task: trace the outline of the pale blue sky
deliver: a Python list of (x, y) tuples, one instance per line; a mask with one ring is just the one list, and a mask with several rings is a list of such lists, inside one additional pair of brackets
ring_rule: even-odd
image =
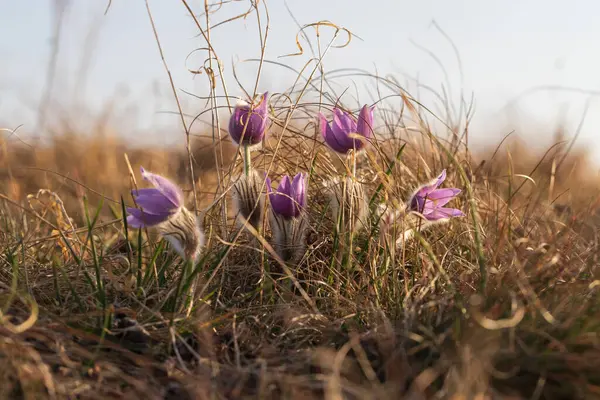
[[(554, 125), (564, 116), (570, 135), (575, 131), (590, 95), (560, 91), (537, 91), (521, 98), (508, 113), (505, 106), (517, 96), (530, 89), (546, 85), (572, 87), (600, 92), (600, 23), (600, 3), (589, 1), (524, 0), (520, 1), (441, 0), (400, 1), (396, 0), (287, 0), (287, 4), (301, 25), (327, 19), (351, 30), (363, 40), (354, 40), (347, 48), (333, 50), (325, 61), (325, 69), (360, 68), (385, 74), (396, 74), (403, 83), (403, 73), (417, 78), (424, 84), (440, 89), (445, 75), (433, 60), (414, 45), (413, 41), (431, 50), (446, 66), (456, 96), (461, 81), (457, 64), (450, 45), (432, 25), (433, 19), (451, 37), (460, 53), (464, 74), (464, 88), (467, 96), (474, 93), (476, 108), (472, 133), (477, 142), (490, 138), (495, 142), (513, 126), (522, 134), (529, 133), (533, 143), (549, 143)], [(183, 136), (176, 117), (157, 112), (174, 110), (167, 77), (161, 63), (143, 0), (113, 0), (108, 15), (102, 15), (108, 1), (71, 1), (64, 21), (52, 99), (74, 116), (83, 116), (87, 109), (95, 113), (112, 98), (118, 98), (112, 122), (116, 131), (138, 139), (151, 131), (153, 141), (172, 143)], [(35, 127), (37, 108), (45, 83), (52, 36), (53, 0), (0, 0), (0, 125), (10, 128), (25, 123), (24, 132)], [(179, 1), (149, 0), (168, 63), (177, 87), (202, 96), (207, 94), (206, 77), (187, 73), (185, 57), (195, 48), (203, 45), (198, 32), (183, 5)], [(213, 44), (230, 74), (232, 60), (258, 57), (259, 51), (255, 16), (217, 28), (213, 33)], [(295, 52), (295, 36), (298, 30), (282, 0), (269, 0), (268, 4), (271, 18), (267, 58), (275, 60), (278, 56)], [(592, 96), (581, 139), (600, 149), (600, 103)], [(281, 91), (288, 87), (294, 76), (280, 68), (268, 67), (258, 89)], [(255, 64), (241, 64), (237, 68), (246, 88), (252, 90)], [(248, 2), (225, 6), (213, 18), (218, 21), (247, 7)], [(183, 94), (187, 113), (197, 113), (198, 103)], [(306, 61), (307, 56), (278, 60), (297, 67)], [(243, 94), (228, 77), (230, 93), (237, 96)], [(88, 57), (89, 66), (85, 75), (80, 74), (82, 61)], [(359, 86), (362, 102), (371, 101), (366, 90)], [(187, 66), (195, 69), (201, 57), (192, 57)], [(200, 12), (203, 1), (189, 1), (192, 7)]]

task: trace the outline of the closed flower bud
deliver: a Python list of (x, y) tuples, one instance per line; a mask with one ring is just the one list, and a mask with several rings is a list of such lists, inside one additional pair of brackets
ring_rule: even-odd
[(306, 248), (307, 220), (304, 210), (306, 203), (306, 187), (305, 174), (299, 173), (291, 181), (288, 175), (283, 177), (277, 189), (273, 190), (271, 187), (271, 181), (267, 177), (267, 190), (271, 206), (271, 211), (269, 215), (270, 224), (273, 235), (273, 241), (274, 247), (279, 256), (285, 261), (294, 263), (300, 260)]
[(252, 146), (258, 144), (263, 140), (269, 120), (268, 109), (268, 91), (261, 96), (259, 105), (253, 106), (245, 102), (238, 104), (235, 108), (229, 122), (229, 133), (233, 141), (240, 146)]
[(285, 218), (293, 218), (298, 217), (304, 208), (306, 203), (306, 196), (305, 175), (302, 173), (298, 173), (291, 181), (288, 175), (283, 177), (279, 186), (276, 191), (271, 189), (271, 182), (269, 178), (266, 178), (267, 191), (273, 211)]

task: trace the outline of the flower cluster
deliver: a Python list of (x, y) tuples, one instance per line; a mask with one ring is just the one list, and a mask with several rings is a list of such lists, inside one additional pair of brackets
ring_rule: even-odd
[[(258, 172), (252, 169), (250, 149), (264, 141), (269, 123), (268, 93), (264, 92), (256, 101), (239, 103), (235, 108), (229, 122), (229, 133), (231, 138), (244, 152), (244, 174), (237, 179), (233, 187), (234, 203), (240, 217), (258, 230), (262, 226), (265, 201), (268, 197), (270, 206), (269, 221), (276, 251), (286, 262), (297, 262), (304, 252), (307, 227), (307, 175), (301, 171), (292, 178), (286, 175), (282, 177), (277, 188), (273, 188), (270, 178), (265, 176), (264, 181)], [(353, 164), (352, 173), (327, 183), (331, 208), (338, 223), (337, 229), (349, 231), (351, 235), (364, 224), (368, 213), (367, 198), (363, 185), (356, 177), (356, 158), (374, 138), (374, 106), (363, 105), (356, 119), (352, 114), (335, 107), (330, 121), (320, 112), (318, 117), (320, 130), (325, 144), (332, 150), (341, 155), (354, 154), (349, 159)], [(133, 196), (138, 208), (128, 208), (127, 224), (133, 228), (155, 227), (183, 258), (196, 260), (204, 241), (204, 236), (196, 217), (184, 207), (183, 193), (177, 185), (162, 176), (148, 172), (141, 168), (142, 176), (155, 187), (135, 190)], [(388, 233), (392, 225), (396, 225), (399, 221), (411, 225), (402, 229), (401, 239), (406, 240), (412, 236), (416, 229), (464, 215), (459, 209), (444, 207), (447, 203), (456, 197), (461, 191), (455, 188), (439, 188), (447, 176), (444, 169), (436, 179), (419, 187), (398, 210), (385, 206), (380, 216), (381, 232)]]

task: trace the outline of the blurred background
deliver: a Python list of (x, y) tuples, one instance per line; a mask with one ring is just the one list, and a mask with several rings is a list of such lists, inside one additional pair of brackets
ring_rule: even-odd
[[(456, 104), (462, 91), (467, 100), (474, 99), (475, 111), (471, 127), (472, 143), (496, 142), (512, 130), (536, 146), (549, 146), (557, 123), (563, 126), (568, 139), (581, 126), (580, 141), (594, 147), (600, 156), (600, 105), (596, 99), (600, 91), (600, 55), (596, 50), (600, 30), (596, 20), (600, 4), (581, 0), (568, 4), (552, 0), (525, 0), (511, 6), (504, 2), (483, 2), (476, 0), (375, 1), (347, 0), (280, 0), (267, 2), (270, 20), (266, 58), (299, 69), (310, 56), (280, 57), (297, 52), (296, 41), (299, 26), (327, 19), (352, 31), (357, 37), (345, 48), (332, 50), (324, 65), (328, 71), (357, 68), (382, 75), (393, 74), (410, 91), (418, 91), (418, 82), (440, 92), (443, 85), (449, 98)], [(84, 135), (91, 130), (90, 124), (101, 116), (106, 128), (133, 143), (183, 145), (183, 133), (167, 76), (160, 57), (144, 1), (103, 1), (35, 0), (28, 2), (5, 0), (0, 1), (0, 127), (13, 129), (20, 125), (19, 137), (33, 145), (59, 122), (67, 120)], [(208, 79), (189, 71), (201, 69), (206, 53), (191, 51), (205, 45), (196, 26), (182, 2), (150, 1), (150, 6), (167, 63), (180, 94), (185, 112), (195, 117), (207, 104), (193, 97), (208, 95)], [(211, 41), (223, 63), (226, 78), (230, 78), (234, 67), (245, 89), (252, 92), (258, 63), (242, 61), (260, 56), (256, 17), (247, 17), (217, 27), (211, 31)], [(292, 84), (297, 74), (279, 66), (266, 65), (258, 90), (283, 90)], [(357, 75), (338, 79), (340, 86), (357, 85), (361, 102), (373, 102), (374, 85)], [(248, 1), (225, 1), (212, 18), (212, 25), (249, 9)], [(227, 79), (231, 96), (243, 95), (232, 79)], [(204, 1), (189, 1), (191, 9), (204, 12)], [(421, 89), (418, 96), (426, 103), (430, 94)]]

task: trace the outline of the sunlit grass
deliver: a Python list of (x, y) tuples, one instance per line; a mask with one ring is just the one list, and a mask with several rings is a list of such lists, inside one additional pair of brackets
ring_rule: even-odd
[[(185, 151), (139, 147), (100, 134), (85, 138), (67, 129), (34, 149), (3, 135), (0, 189), (0, 355), (5, 361), (0, 369), (0, 393), (3, 397), (30, 398), (385, 398), (592, 398), (600, 393), (598, 236), (598, 186), (589, 173), (586, 152), (557, 144), (540, 156), (518, 142), (502, 143), (494, 151), (471, 154), (467, 149), (469, 109), (465, 105), (455, 117), (439, 118), (390, 77), (369, 76), (387, 92), (376, 98), (375, 138), (358, 158), (343, 159), (322, 144), (315, 113), (340, 105), (357, 112), (359, 104), (348, 95), (334, 93), (335, 80), (328, 80), (323, 65), (330, 50), (342, 51), (352, 33), (328, 22), (305, 26), (299, 38), (319, 27), (321, 45), (313, 44), (315, 53), (306, 64), (293, 87), (272, 94), (269, 111), (273, 121), (263, 146), (252, 154), (252, 167), (279, 182), (282, 175), (308, 174), (307, 243), (294, 263), (286, 263), (275, 250), (267, 217), (254, 226), (236, 217), (231, 193), (236, 178), (244, 173), (244, 158), (227, 137), (218, 107), (229, 108), (232, 89), (213, 75), (218, 69), (216, 49), (208, 49), (206, 74), (213, 83), (209, 108), (216, 121), (202, 139), (192, 136), (186, 122)], [(175, 180), (183, 189), (188, 207), (201, 218), (207, 244), (196, 263), (183, 260), (151, 229), (131, 229), (125, 217), (127, 206), (132, 206), (131, 189), (142, 186), (131, 172), (142, 165)], [(395, 221), (382, 230), (381, 204), (398, 210), (418, 186), (434, 178), (443, 168), (449, 172), (444, 186), (464, 189), (451, 205), (468, 214), (408, 235)], [(352, 205), (336, 212), (343, 200), (332, 201), (332, 180), (344, 183), (349, 176), (362, 185), (365, 215)], [(267, 16), (260, 2), (256, 15), (264, 64)], [(204, 16), (193, 15), (203, 37), (207, 38)], [(444, 135), (432, 128), (428, 120), (442, 120)]]

